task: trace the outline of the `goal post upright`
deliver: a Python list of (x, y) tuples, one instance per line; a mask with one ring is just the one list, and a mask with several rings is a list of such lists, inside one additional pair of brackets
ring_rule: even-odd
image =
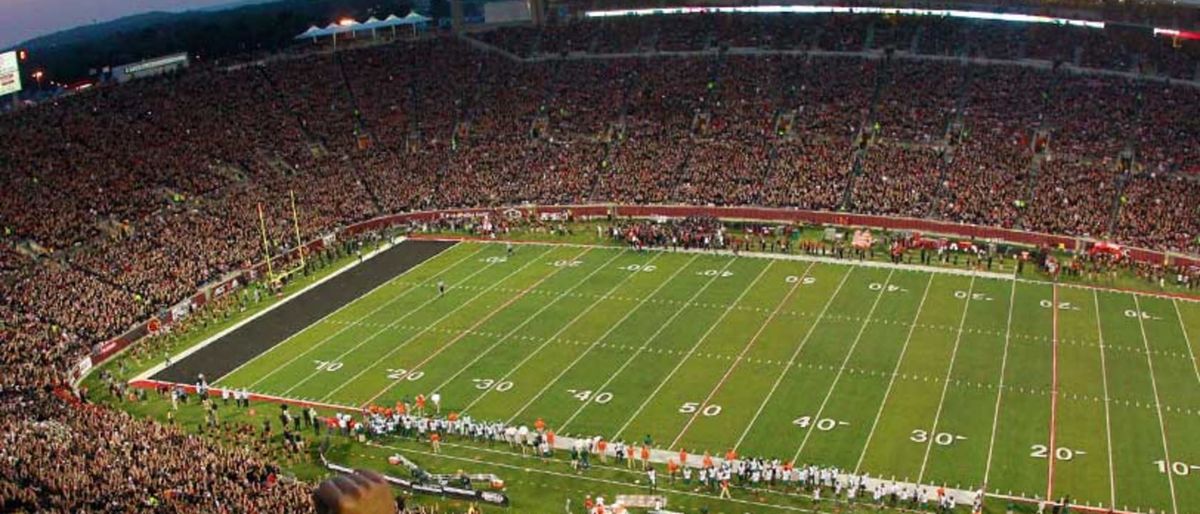
[(264, 252), (267, 268), (269, 281), (275, 281), (272, 264), (270, 250), (265, 224), (265, 219), (261, 202), (257, 204), (258, 214), (260, 221), (260, 230), (262, 238)]

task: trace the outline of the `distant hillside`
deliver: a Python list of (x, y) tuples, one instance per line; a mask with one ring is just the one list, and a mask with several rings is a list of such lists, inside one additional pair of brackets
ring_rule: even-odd
[(293, 37), (312, 25), (324, 25), (342, 17), (364, 18), (373, 15), (406, 15), (411, 9), (411, 0), (241, 0), (234, 3), (181, 12), (149, 12), (102, 23), (83, 26), (32, 39), (17, 46), (30, 49), (30, 66), (45, 69), (49, 77), (60, 82), (68, 82), (86, 77), (91, 70), (181, 51), (209, 60), (253, 51), (278, 49), (293, 43)]

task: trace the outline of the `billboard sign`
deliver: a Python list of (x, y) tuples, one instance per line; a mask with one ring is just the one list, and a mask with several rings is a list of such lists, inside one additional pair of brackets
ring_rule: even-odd
[(10, 94), (18, 92), (22, 89), (21, 80), (18, 63), (17, 51), (10, 51), (8, 52), (0, 53), (0, 97)]

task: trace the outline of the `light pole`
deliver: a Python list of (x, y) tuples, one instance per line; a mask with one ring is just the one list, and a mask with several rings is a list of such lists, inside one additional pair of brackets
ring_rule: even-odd
[(32, 73), (32, 77), (34, 78), (37, 83), (38, 92), (40, 93), (42, 88), (42, 80), (44, 76), (44, 72), (41, 70), (37, 70)]

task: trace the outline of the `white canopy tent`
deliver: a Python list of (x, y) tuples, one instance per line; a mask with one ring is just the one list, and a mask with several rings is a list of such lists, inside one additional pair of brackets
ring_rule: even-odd
[(306, 31), (294, 37), (297, 39), (311, 39), (316, 42), (323, 37), (333, 37), (336, 43), (336, 35), (349, 33), (355, 38), (359, 32), (370, 32), (373, 37), (377, 36), (377, 30), (390, 28), (394, 37), (399, 26), (410, 26), (415, 34), (419, 27), (429, 22), (431, 18), (412, 12), (404, 17), (399, 17), (393, 14), (382, 20), (372, 17), (363, 22), (349, 19), (336, 23), (332, 23), (324, 28), (320, 28), (316, 26), (310, 26)]

